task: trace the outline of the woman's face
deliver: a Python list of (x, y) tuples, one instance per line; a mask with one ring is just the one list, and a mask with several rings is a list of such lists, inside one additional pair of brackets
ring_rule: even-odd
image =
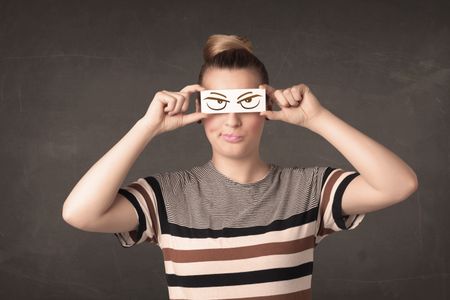
[[(265, 117), (259, 115), (259, 111), (250, 113), (226, 113), (210, 114), (202, 120), (206, 135), (212, 147), (214, 156), (224, 156), (232, 158), (246, 158), (255, 155), (259, 155), (259, 144), (265, 122)], [(256, 88), (261, 83), (258, 75), (253, 69), (226, 69), (210, 68), (204, 73), (202, 85), (205, 89), (233, 89)], [(239, 136), (236, 140), (225, 138), (226, 133)], [(236, 99), (230, 99), (230, 101), (236, 101)]]

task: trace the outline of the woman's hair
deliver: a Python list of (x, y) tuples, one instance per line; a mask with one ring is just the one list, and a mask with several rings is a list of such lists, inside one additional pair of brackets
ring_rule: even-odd
[(198, 80), (198, 84), (202, 85), (203, 76), (207, 69), (212, 68), (227, 68), (231, 69), (250, 68), (254, 69), (260, 77), (261, 81), (261, 84), (269, 84), (269, 80), (267, 71), (264, 65), (253, 53), (253, 49), (252, 44), (249, 39), (240, 36), (234, 35), (215, 34), (208, 37), (208, 38), (203, 49), (203, 54), (204, 62), (200, 70)]

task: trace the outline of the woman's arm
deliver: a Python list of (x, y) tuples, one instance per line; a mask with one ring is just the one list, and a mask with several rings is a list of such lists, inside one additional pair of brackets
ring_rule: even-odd
[(320, 135), (332, 144), (354, 167), (361, 174), (349, 183), (342, 197), (342, 209), (344, 215), (360, 214), (381, 209), (399, 202), (406, 199), (418, 189), (418, 180), (414, 171), (402, 159), (385, 147), (351, 126), (324, 108), (324, 110), (314, 118), (305, 127)]
[(275, 89), (269, 85), (263, 84), (258, 87), (267, 89), (270, 100), (275, 100), (280, 107), (281, 111), (264, 111), (259, 114), (273, 120), (280, 120), (307, 128), (320, 135), (332, 144), (356, 169), (361, 174), (352, 180), (346, 188), (342, 197), (342, 212), (347, 215), (364, 213), (381, 209), (406, 199), (418, 188), (418, 179), (413, 170), (403, 161), (391, 151), (343, 121), (323, 107), (306, 84), (299, 84), (283, 90)]
[[(118, 190), (134, 163), (146, 146), (157, 133), (144, 119), (140, 119), (123, 138), (112, 147), (101, 159), (97, 161), (79, 181), (64, 202), (62, 214), (65, 221), (75, 227), (82, 229), (87, 228), (91, 228), (90, 224), (100, 220), (102, 215), (111, 207), (117, 195)], [(130, 203), (130, 208), (127, 212), (131, 214), (132, 221), (135, 217)]]
[(137, 224), (134, 208), (118, 191), (123, 181), (134, 163), (149, 142), (156, 136), (165, 132), (182, 127), (207, 117), (207, 114), (199, 112), (199, 106), (194, 113), (185, 114), (188, 108), (190, 94), (205, 89), (197, 84), (186, 86), (178, 92), (162, 90), (156, 93), (146, 113), (119, 142), (115, 145), (98, 161), (90, 168), (73, 189), (64, 203), (62, 215), (65, 221), (75, 227), (89, 231), (110, 232), (118, 232), (128, 230)]

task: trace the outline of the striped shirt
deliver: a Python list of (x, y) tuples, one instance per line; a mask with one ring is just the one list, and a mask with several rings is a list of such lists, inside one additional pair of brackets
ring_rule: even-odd
[(343, 216), (341, 210), (342, 195), (347, 186), (360, 173), (329, 167), (283, 167), (270, 163), (270, 170), (263, 179), (256, 182), (243, 184), (234, 181), (218, 171), (210, 160), (204, 164), (190, 169), (158, 173), (137, 180), (119, 189), (119, 193), (128, 199), (135, 208), (139, 224), (135, 231), (115, 233), (123, 247), (129, 247), (145, 242), (158, 245), (162, 251), (169, 294), (170, 299), (312, 299), (311, 284), (315, 246), (326, 236), (334, 232), (356, 228), (363, 218), (364, 214)]

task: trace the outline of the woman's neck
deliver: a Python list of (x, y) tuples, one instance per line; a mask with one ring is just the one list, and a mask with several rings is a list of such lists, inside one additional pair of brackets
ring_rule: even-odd
[(270, 169), (270, 165), (263, 161), (258, 157), (251, 159), (246, 158), (242, 160), (223, 157), (218, 158), (213, 156), (211, 160), (215, 168), (224, 175), (232, 180), (242, 184), (253, 183), (258, 181), (264, 178), (268, 173)]

